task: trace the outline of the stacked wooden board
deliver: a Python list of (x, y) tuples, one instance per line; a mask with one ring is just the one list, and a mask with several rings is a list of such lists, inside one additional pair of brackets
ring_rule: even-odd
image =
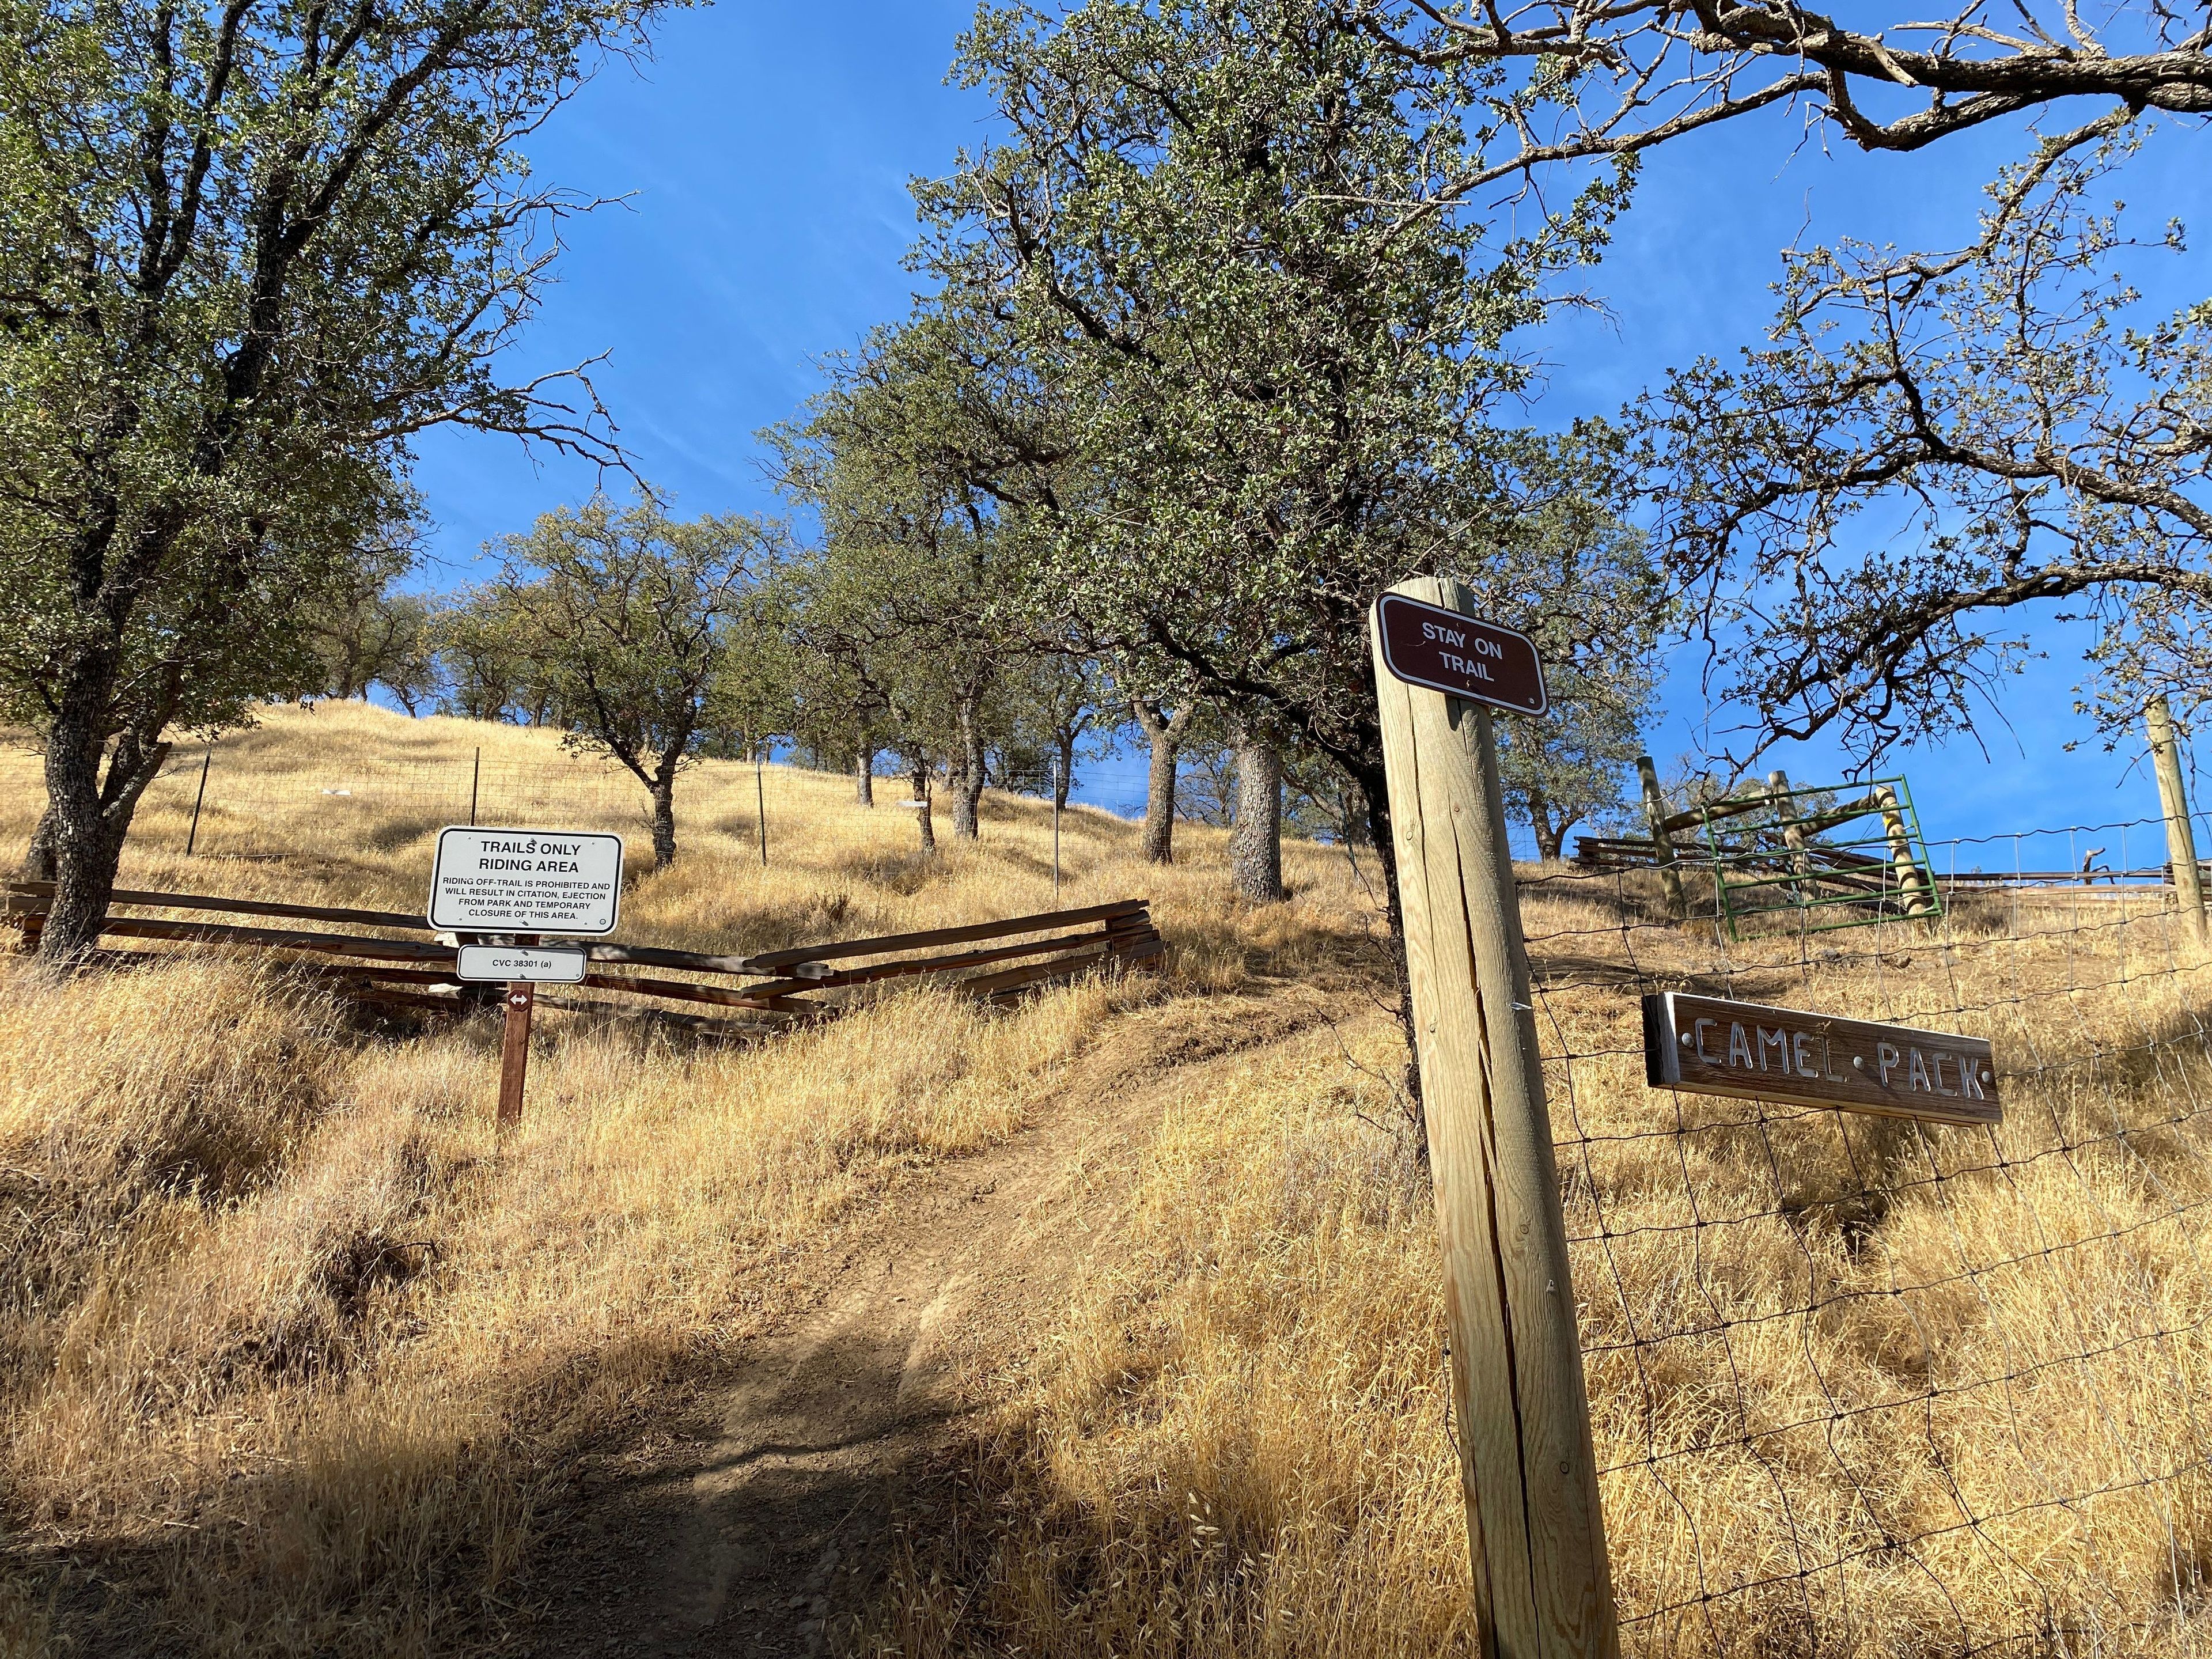
[[(1036, 985), (1096, 972), (1162, 966), (1165, 947), (1143, 898), (896, 935), (802, 945), (740, 957), (610, 941), (576, 942), (588, 957), (583, 987), (611, 996), (539, 995), (539, 1006), (749, 1030), (838, 1013), (875, 988), (924, 976), (964, 995), (997, 1004)], [(459, 944), (513, 942), (499, 936), (435, 936), (420, 915), (181, 893), (118, 890), (102, 933), (110, 939), (233, 947), (275, 953), (291, 968), (366, 1002), (457, 1011), (477, 1004), (486, 988), (464, 986), (455, 970)], [(4, 915), (34, 945), (54, 890), (51, 883), (12, 881), (4, 884)], [(668, 1002), (728, 1011), (714, 1018), (676, 1012)], [(267, 920), (325, 924), (313, 928), (261, 925)], [(109, 956), (154, 955), (124, 946)]]

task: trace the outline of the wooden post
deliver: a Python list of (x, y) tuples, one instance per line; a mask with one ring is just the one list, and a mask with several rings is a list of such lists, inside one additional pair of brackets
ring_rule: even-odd
[(1646, 818), (1668, 913), (1678, 921), (1687, 915), (1674, 845), (1665, 824), (1667, 811), (1652, 759), (1648, 755), (1637, 757)]
[[(1619, 1647), (1561, 1205), (1489, 710), (1393, 678), (1376, 644), (1375, 665), (1416, 1033), (1443, 1251), (1455, 1399), (1481, 1651), (1504, 1659), (1614, 1659)], [(1393, 590), (1426, 603), (1470, 612), (1472, 597), (1458, 582), (1422, 578)]]
[(2194, 939), (2201, 945), (2207, 941), (2208, 932), (2201, 870), (2196, 854), (2193, 830), (2184, 781), (2176, 732), (2166, 696), (2162, 694), (2151, 700), (2145, 713), (2166, 827), (2168, 850), (2179, 908)]
[(198, 827), (200, 818), (211, 760), (212, 741), (210, 738), (204, 754), (203, 769), (198, 782), (185, 853), (188, 857), (194, 855)]
[[(535, 990), (532, 982), (509, 982), (506, 988), (501, 1077), (496, 1122), (501, 1131), (520, 1121), (522, 1113)], [(523, 935), (516, 938), (517, 945), (534, 945), (540, 942), (538, 935)]]
[(1053, 892), (1056, 901), (1059, 894), (1060, 883), (1060, 758), (1055, 755), (1051, 761), (1050, 787), (1052, 793), (1053, 872)]
[(1913, 854), (1911, 838), (1894, 787), (1885, 784), (1876, 790), (1874, 796), (1881, 814), (1903, 911), (1907, 917), (1921, 917), (1931, 914), (1936, 907), (1932, 877), (1920, 866)]
[(1768, 776), (1769, 799), (1787, 848), (1790, 849), (1789, 863), (1794, 878), (1790, 887), (1794, 900), (1803, 907), (1809, 896), (1808, 886), (1812, 866), (1804, 829), (1791, 807), (1789, 798), (1791, 790), (1784, 770), (1776, 768)]

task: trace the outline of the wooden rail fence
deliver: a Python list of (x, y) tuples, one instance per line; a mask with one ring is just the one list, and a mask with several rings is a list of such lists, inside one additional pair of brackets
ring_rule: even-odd
[[(1142, 898), (956, 927), (805, 945), (739, 957), (604, 941), (574, 941), (588, 958), (583, 987), (643, 1000), (640, 1003), (540, 994), (541, 1006), (658, 1019), (691, 1027), (747, 1030), (839, 1013), (847, 1000), (832, 994), (907, 978), (930, 975), (960, 994), (999, 1004), (1034, 986), (1097, 970), (1159, 967), (1166, 947)], [(455, 972), (458, 945), (512, 943), (503, 935), (434, 935), (419, 915), (171, 892), (118, 890), (102, 934), (117, 939), (236, 946), (277, 951), (289, 966), (361, 1001), (456, 1011), (473, 1006), (498, 987), (464, 985)], [(33, 947), (53, 894), (52, 883), (6, 881), (0, 911)], [(681, 1013), (658, 1003), (702, 1005), (746, 1015), (744, 1021)], [(380, 934), (257, 925), (262, 919), (379, 929)], [(103, 952), (119, 958), (157, 954), (125, 947)], [(198, 919), (198, 915), (256, 918), (256, 923)], [(151, 917), (118, 912), (168, 912)]]

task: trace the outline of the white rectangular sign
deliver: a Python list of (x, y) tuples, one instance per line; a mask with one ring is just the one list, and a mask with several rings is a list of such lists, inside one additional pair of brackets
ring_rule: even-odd
[(555, 947), (466, 945), (459, 949), (457, 975), (463, 981), (581, 983), (586, 971), (586, 955), (583, 950)]
[(566, 830), (452, 826), (441, 830), (437, 844), (428, 917), (433, 930), (461, 933), (539, 933), (595, 936), (611, 933), (617, 925), (623, 843), (618, 835)]

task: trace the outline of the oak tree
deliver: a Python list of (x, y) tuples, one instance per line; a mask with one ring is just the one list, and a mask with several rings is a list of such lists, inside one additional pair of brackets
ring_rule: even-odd
[[(2098, 199), (2133, 137), (2113, 122), (2049, 143), (1994, 183), (1976, 240), (1947, 253), (1906, 253), (1849, 242), (1790, 256), (1770, 343), (1730, 367), (1709, 359), (1676, 374), (1642, 409), (1654, 435), (1662, 529), (1682, 581), (1699, 591), (1717, 693), (1750, 711), (1742, 767), (1771, 742), (1833, 730), (1862, 750), (1972, 728), (1975, 705), (2028, 650), (2031, 623), (2058, 608), (2094, 623), (2088, 703), (2108, 726), (2130, 719), (2160, 692), (2191, 709), (2205, 704), (2212, 667), (2212, 304), (2151, 316), (2118, 266), (2129, 250), (2113, 204)], [(2180, 231), (2170, 225), (2157, 240), (2180, 252)]]
[(1630, 161), (1651, 147), (1766, 112), (1800, 110), (1866, 152), (1909, 153), (1994, 121), (2089, 99), (2119, 114), (2212, 112), (2212, 30), (2201, 9), (2130, 4), (2089, 11), (2066, 0), (1956, 1), (1948, 12), (1886, 4), (1844, 16), (1785, 0), (1623, 0), (1595, 8), (1581, 0), (1521, 0), (1476, 5), (1470, 0), (1355, 0), (1349, 9), (1376, 40), (1419, 73), (1441, 77), (1480, 72), (1468, 88), (1469, 121), (1479, 139), (1435, 196), (1402, 199), (1407, 215), (1432, 211), (1436, 199), (1460, 200), (1512, 176), (1533, 177), (1559, 163)]
[(503, 383), (492, 362), (532, 314), (554, 253), (562, 196), (532, 182), (518, 147), (607, 52), (635, 49), (660, 0), (347, 0), (302, 8), (265, 0), (5, 0), (0, 17), (0, 704), (41, 734), (59, 884), (40, 949), (72, 957), (97, 936), (136, 802), (161, 763), (170, 728), (234, 721), (256, 699), (299, 691), (319, 668), (303, 621), (365, 545), (388, 538), (418, 511), (403, 482), (412, 435), (441, 422), (533, 437), (604, 460), (613, 454), (587, 388), (571, 378)]
[(495, 590), (521, 621), (517, 631), (571, 748), (610, 756), (647, 789), (656, 866), (666, 866), (677, 854), (674, 788), (680, 773), (696, 761), (698, 738), (714, 718), (718, 697), (733, 696), (751, 714), (755, 707), (721, 685), (734, 654), (749, 653), (752, 635), (775, 635), (779, 620), (760, 615), (758, 589), (778, 544), (774, 528), (735, 514), (675, 521), (642, 487), (635, 503), (622, 510), (603, 497), (543, 515), (527, 535), (508, 537), (501, 545), (505, 564)]
[[(1213, 7), (1096, 2), (1056, 20), (1022, 9), (986, 10), (964, 43), (959, 74), (991, 93), (1005, 135), (920, 194), (928, 226), (918, 261), (945, 284), (938, 312), (969, 345), (977, 410), (1002, 386), (1045, 415), (969, 428), (1026, 441), (973, 443), (967, 473), (1012, 510), (1039, 611), (1074, 617), (1107, 650), (1170, 670), (1206, 700), (1333, 760), (1358, 785), (1386, 850), (1388, 799), (1364, 629), (1369, 604), (1403, 576), (1445, 569), (1466, 576), (1503, 620), (1547, 623), (1554, 647), (1574, 649), (1639, 610), (1641, 586), (1565, 615), (1553, 542), (1534, 559), (1528, 529), (1548, 514), (1606, 519), (1613, 480), (1602, 437), (1553, 439), (1510, 423), (1533, 372), (1509, 339), (1547, 314), (1549, 280), (1595, 252), (1618, 198), (1603, 184), (1505, 240), (1446, 201), (1409, 215), (1467, 167), (1470, 138), (1458, 119), (1479, 77), (1415, 65), (1375, 38), (1362, 10), (1311, 0)], [(1385, 899), (1395, 915), (1395, 878), (1385, 852)]]

